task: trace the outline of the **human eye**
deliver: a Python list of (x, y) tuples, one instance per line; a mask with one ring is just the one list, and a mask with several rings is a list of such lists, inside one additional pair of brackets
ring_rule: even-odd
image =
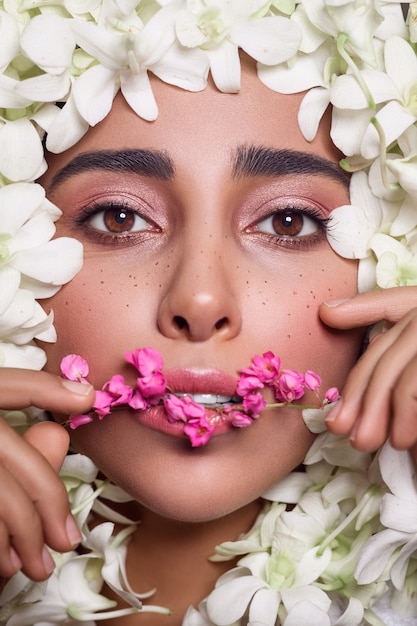
[(107, 241), (111, 240), (120, 243), (146, 233), (160, 232), (155, 223), (149, 219), (144, 217), (137, 206), (133, 206), (123, 198), (122, 200), (101, 200), (83, 208), (76, 220), (78, 227), (82, 228), (88, 237), (94, 239)]
[(267, 241), (288, 247), (310, 245), (325, 239), (326, 226), (329, 218), (322, 211), (315, 207), (310, 205), (298, 204), (281, 201), (278, 207), (274, 206), (274, 210), (269, 213), (266, 217), (256, 222), (250, 227), (249, 232), (267, 236)]

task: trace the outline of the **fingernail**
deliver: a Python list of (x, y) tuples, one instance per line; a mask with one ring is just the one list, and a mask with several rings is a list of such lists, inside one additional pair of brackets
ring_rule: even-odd
[(342, 408), (342, 400), (338, 400), (336, 403), (329, 412), (325, 418), (325, 422), (327, 423), (331, 423), (335, 421), (339, 414)]
[(93, 387), (89, 384), (76, 382), (77, 381), (70, 381), (63, 378), (62, 384), (65, 388), (73, 393), (78, 395), (87, 396), (90, 392)]
[(350, 298), (347, 298), (343, 299), (337, 299), (323, 302), (324, 305), (330, 307), (330, 308), (339, 306), (340, 305), (350, 300)]
[(20, 570), (22, 567), (22, 563), (19, 557), (13, 547), (11, 547), (9, 553), (10, 560), (12, 563), (16, 571)]
[(66, 520), (66, 529), (68, 538), (72, 546), (73, 547), (77, 546), (81, 540), (81, 535), (78, 527), (72, 515), (70, 513)]
[(45, 570), (48, 575), (52, 573), (55, 568), (55, 564), (53, 559), (47, 547), (45, 545), (43, 548), (42, 555), (42, 559)]

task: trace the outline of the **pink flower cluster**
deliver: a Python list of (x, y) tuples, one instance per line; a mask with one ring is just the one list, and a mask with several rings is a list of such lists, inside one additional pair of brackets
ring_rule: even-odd
[[(189, 395), (179, 397), (167, 390), (165, 378), (162, 372), (163, 362), (161, 354), (152, 348), (141, 348), (125, 354), (126, 361), (135, 367), (138, 373), (135, 386), (127, 385), (122, 375), (116, 374), (97, 391), (93, 408), (100, 421), (117, 407), (128, 406), (135, 410), (144, 410), (150, 407), (163, 404), (169, 423), (183, 423), (183, 433), (190, 438), (191, 446), (198, 447), (207, 443), (215, 430), (215, 421), (208, 416), (207, 407), (194, 401)], [(288, 405), (302, 397), (307, 388), (317, 394), (321, 384), (320, 376), (309, 370), (304, 374), (295, 370), (281, 370), (281, 360), (271, 352), (267, 352), (260, 356), (255, 356), (249, 367), (241, 371), (236, 391), (241, 400), (240, 404), (230, 404), (212, 409), (211, 413), (215, 415), (223, 414), (234, 427), (246, 427), (259, 417), (264, 407)], [(61, 360), (61, 371), (63, 376), (70, 380), (88, 384), (89, 365), (81, 356), (71, 354)], [(93, 414), (70, 415), (68, 422), (70, 428), (74, 429), (93, 420)], [(272, 389), (278, 404), (267, 405), (260, 391), (265, 388)], [(335, 387), (326, 392), (324, 401), (319, 400), (321, 405), (336, 401), (339, 394)]]

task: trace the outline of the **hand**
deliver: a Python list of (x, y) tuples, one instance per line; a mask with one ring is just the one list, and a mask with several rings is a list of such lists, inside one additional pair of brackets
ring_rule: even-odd
[[(70, 511), (65, 488), (57, 474), (67, 453), (69, 442), (68, 433), (58, 424), (47, 422), (34, 425), (21, 437), (2, 419), (0, 419), (0, 576), (8, 578), (21, 569), (32, 580), (45, 580), (55, 567), (45, 545), (57, 551), (69, 551), (79, 543), (80, 535)], [(84, 412), (91, 408), (94, 398), (94, 389), (89, 385), (71, 383), (51, 374), (27, 370), (3, 368), (0, 372), (0, 407), (7, 409), (18, 409), (33, 405), (43, 409), (67, 414)]]
[(354, 447), (366, 451), (376, 450), (389, 437), (393, 447), (400, 449), (414, 448), (414, 454), (417, 460), (417, 360), (417, 287), (401, 287), (361, 294), (333, 306), (331, 302), (323, 304), (320, 309), (320, 317), (325, 324), (339, 330), (370, 325), (382, 320), (387, 321), (391, 326), (388, 331), (375, 337), (348, 376), (341, 399), (330, 412), (326, 422), (330, 431), (339, 435), (350, 435)]

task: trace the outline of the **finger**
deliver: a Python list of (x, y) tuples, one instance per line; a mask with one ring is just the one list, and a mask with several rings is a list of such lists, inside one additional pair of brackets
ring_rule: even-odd
[(1, 539), (0, 575), (7, 577), (15, 573), (13, 566), (13, 552), (17, 555), (25, 574), (33, 580), (44, 580), (53, 571), (53, 563), (49, 555), (44, 542), (41, 521), (31, 500), (20, 484), (4, 466), (0, 464), (0, 479), (2, 487), (2, 492), (0, 501)]
[(392, 405), (392, 424), (390, 436), (390, 440), (393, 446), (398, 449), (407, 449), (413, 447), (417, 442), (417, 357), (415, 356), (403, 370), (394, 390)]
[(95, 394), (93, 387), (86, 384), (65, 380), (48, 372), (11, 368), (2, 368), (0, 372), (0, 408), (8, 410), (20, 409), (30, 406), (35, 406), (42, 409), (69, 414), (83, 413), (89, 410), (94, 402)]
[(382, 320), (394, 323), (399, 321), (404, 315), (417, 306), (417, 287), (400, 287), (358, 294), (352, 298), (332, 304), (332, 301), (324, 303), (320, 306), (319, 313), (321, 320), (327, 325), (334, 328), (345, 329), (368, 326)]
[(67, 454), (69, 445), (69, 435), (65, 429), (55, 423), (49, 422), (44, 422), (33, 425), (22, 437), (33, 447), (37, 449), (44, 458), (48, 460), (56, 472), (60, 470), (63, 462)]
[[(68, 441), (64, 430), (56, 424), (45, 424), (35, 428), (33, 434), (29, 434), (29, 440), (40, 441), (42, 432), (48, 435), (48, 441), (40, 444), (41, 448), (49, 444), (61, 448), (47, 458), (10, 428), (4, 421), (0, 419), (0, 465), (1, 469), (0, 482), (2, 486), (0, 502), (0, 518), (5, 522), (11, 536), (11, 544), (32, 578), (46, 575), (48, 556), (45, 550), (45, 543), (56, 551), (69, 551), (80, 541), (79, 532), (71, 515), (65, 487), (48, 459), (50, 457), (53, 464), (60, 465), (64, 452), (64, 441)], [(60, 428), (64, 434), (59, 433)]]
[[(326, 423), (330, 431), (341, 436), (351, 433), (355, 439), (358, 447), (369, 445), (366, 441), (370, 435), (374, 442), (379, 434), (381, 444), (388, 429), (391, 405), (390, 394), (396, 380), (407, 362), (413, 358), (415, 349), (406, 330), (413, 332), (413, 325), (417, 325), (414, 316), (409, 314), (389, 331), (379, 336), (378, 340), (373, 342), (349, 374), (342, 393), (342, 399), (327, 416)], [(372, 432), (368, 432), (367, 428), (363, 425), (358, 437), (358, 420), (367, 415), (375, 421), (372, 425)], [(356, 431), (352, 431), (356, 424)]]

